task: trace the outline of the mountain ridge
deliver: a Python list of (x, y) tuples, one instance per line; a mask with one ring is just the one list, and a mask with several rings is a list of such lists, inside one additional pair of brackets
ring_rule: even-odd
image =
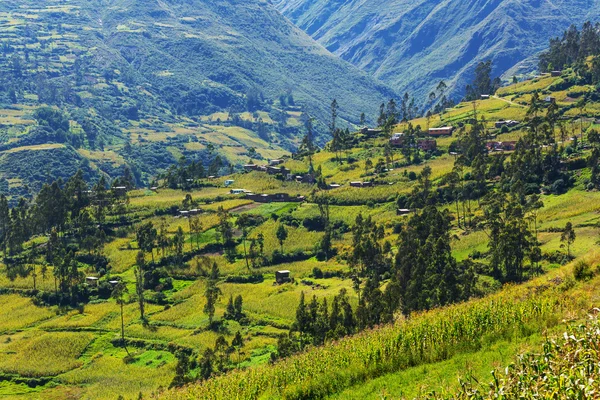
[(572, 23), (583, 23), (587, 18), (596, 21), (599, 2), (595, 0), (567, 1), (537, 1), (526, 4), (513, 0), (472, 0), (460, 2), (425, 0), (414, 2), (403, 0), (371, 0), (329, 3), (325, 1), (311, 2), (304, 0), (280, 0), (275, 5), (284, 15), (331, 51), (402, 93), (406, 91), (417, 94), (423, 101), (440, 80), (446, 80), (451, 92), (456, 96), (462, 95), (477, 63), (489, 59), (493, 59), (495, 75), (517, 74), (531, 71), (532, 63), (530, 58), (546, 48), (548, 39), (559, 34)]

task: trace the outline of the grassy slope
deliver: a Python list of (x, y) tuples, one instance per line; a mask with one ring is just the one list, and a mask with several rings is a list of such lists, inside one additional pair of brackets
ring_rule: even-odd
[[(30, 300), (13, 294), (0, 296), (0, 372), (17, 374), (22, 378), (33, 376), (51, 376), (52, 383), (32, 389), (14, 382), (0, 385), (0, 395), (10, 398), (37, 398), (78, 397), (115, 399), (120, 393), (130, 397), (141, 391), (146, 394), (168, 385), (174, 374), (175, 360), (171, 354), (160, 349), (134, 348), (135, 363), (123, 363), (125, 353), (110, 343), (120, 332), (118, 308), (113, 300), (87, 305), (82, 312), (72, 311), (58, 316), (52, 309), (35, 307)], [(378, 397), (383, 393), (410, 396), (418, 392), (424, 384), (429, 388), (443, 387), (465, 373), (465, 364), (473, 357), (481, 361), (469, 364), (474, 375), (483, 377), (490, 366), (505, 362), (510, 355), (530, 343), (536, 345), (544, 327), (553, 327), (564, 317), (578, 316), (597, 300), (594, 294), (600, 284), (597, 279), (588, 285), (580, 285), (564, 293), (560, 289), (547, 291), (548, 298), (564, 296), (565, 306), (552, 317), (531, 321), (531, 329), (517, 332), (492, 331), (479, 347), (450, 350), (457, 357), (443, 362), (408, 369), (385, 366), (380, 370), (363, 374), (361, 363), (352, 364), (361, 380), (376, 379), (358, 387), (336, 375), (335, 357), (329, 366), (334, 386), (327, 392), (343, 398)], [(350, 281), (337, 278), (316, 280), (324, 288), (313, 290), (310, 286), (296, 285), (272, 286), (275, 269), (290, 269), (297, 280), (309, 278), (315, 266), (327, 271), (346, 270), (345, 262), (338, 258), (325, 263), (309, 260), (262, 269), (266, 282), (259, 284), (219, 284), (224, 294), (217, 305), (217, 317), (222, 315), (230, 295), (244, 295), (244, 308), (253, 322), (247, 328), (229, 322), (228, 341), (240, 329), (245, 340), (243, 365), (252, 366), (265, 363), (278, 335), (292, 322), (300, 292), (330, 298), (345, 287), (354, 303), (356, 299)], [(165, 345), (172, 342), (201, 351), (214, 343), (217, 335), (204, 329), (209, 319), (202, 313), (204, 280), (188, 281), (174, 279), (174, 289), (166, 293), (172, 305), (168, 307), (148, 305), (152, 330), (140, 324), (135, 302), (124, 307), (127, 338), (142, 340), (149, 344)], [(559, 233), (551, 233), (548, 228), (563, 227), (567, 221), (573, 221), (578, 237), (573, 249), (575, 255), (595, 265), (600, 261), (597, 251), (599, 193), (583, 191), (580, 183), (564, 196), (542, 196), (546, 207), (540, 212), (542, 249), (546, 252), (559, 248)], [(336, 199), (357, 201), (355, 206), (331, 206), (331, 218), (351, 224), (359, 212), (370, 215), (377, 221), (387, 223), (387, 240), (394, 240), (390, 225), (403, 219), (396, 216), (393, 205), (384, 202), (398, 193), (410, 190), (412, 184), (403, 177), (403, 170), (389, 172), (387, 178), (393, 184), (364, 190), (345, 187), (330, 192)], [(221, 200), (203, 207), (210, 211), (222, 206), (236, 213), (246, 212), (269, 217), (289, 213), (300, 219), (318, 214), (317, 206), (310, 204), (283, 204), (249, 205), (247, 201), (227, 195), (228, 189), (217, 187), (191, 192), (194, 199), (214, 200), (219, 195)], [(130, 194), (129, 213), (159, 224), (162, 218), (153, 216), (154, 209), (180, 204), (185, 194), (181, 191), (159, 190), (159, 192), (137, 191)], [(113, 274), (120, 276), (133, 288), (136, 247), (134, 235), (130, 232), (126, 237), (117, 239), (106, 245), (104, 252), (113, 266)], [(309, 194), (311, 186), (294, 183), (283, 183), (263, 173), (233, 175), (235, 186), (259, 192), (287, 192), (291, 194)], [(565, 282), (571, 268), (545, 264), (549, 274), (523, 286), (507, 290), (493, 297), (516, 306), (531, 293), (548, 284), (548, 278), (560, 277)], [(323, 151), (314, 158), (331, 181), (346, 182), (361, 178), (362, 168), (345, 171), (332, 160), (333, 154)], [(474, 250), (486, 250), (486, 238), (478, 232), (462, 236), (452, 244), (457, 258), (465, 258)], [(310, 250), (321, 234), (300, 229), (290, 229), (290, 238), (285, 245), (286, 250)], [(480, 112), (501, 116), (503, 111), (522, 117), (523, 108), (498, 100), (479, 102)], [(275, 224), (269, 220), (250, 232), (250, 238), (264, 232), (267, 254), (279, 247), (274, 235)], [(382, 153), (383, 139), (376, 139), (353, 151), (361, 164), (366, 157), (377, 159)], [(219, 265), (223, 276), (245, 274), (246, 268), (243, 259), (229, 265), (220, 254), (210, 254)], [(466, 305), (424, 315), (422, 320), (441, 321), (454, 312), (488, 304), (488, 300), (477, 300)], [(405, 325), (401, 322), (397, 326), (343, 341), (348, 345), (362, 339), (380, 344), (374, 337), (394, 337)], [(239, 376), (258, 375), (265, 379), (299, 360), (310, 362), (311, 354), (283, 363), (274, 370), (265, 365), (254, 372), (241, 372)], [(291, 396), (306, 389), (301, 384), (281, 382), (281, 390), (270, 387), (265, 396)], [(206, 214), (201, 217), (203, 225), (202, 244), (214, 242), (215, 214)], [(434, 177), (439, 177), (452, 167), (453, 158), (444, 156), (425, 162), (434, 169)], [(0, 288), (27, 289), (32, 287), (32, 278), (19, 278), (10, 282), (0, 270)], [(471, 105), (461, 105), (446, 113), (444, 119), (470, 118)], [(165, 216), (171, 235), (181, 226), (187, 232), (187, 221)], [(318, 388), (329, 375), (323, 371), (305, 379), (307, 385)], [(53, 290), (52, 273), (37, 282), (44, 290)], [(334, 240), (334, 245), (343, 250), (350, 244), (350, 234)], [(289, 167), (301, 171), (308, 166), (301, 162), (291, 160)], [(323, 350), (337, 357), (345, 352), (334, 346)], [(193, 261), (188, 268), (178, 273), (193, 272), (197, 265)], [(71, 341), (80, 345), (62, 350), (62, 345)], [(430, 382), (421, 380), (424, 369), (431, 377)], [(368, 351), (359, 341), (355, 351)], [(55, 358), (57, 363), (37, 362)], [(448, 146), (451, 139), (444, 139), (442, 147)], [(424, 165), (408, 168), (418, 172)], [(431, 124), (442, 124), (436, 116)], [(379, 200), (370, 206), (365, 205), (370, 200)]]
[[(207, 162), (215, 156), (207, 152), (207, 146), (214, 145), (218, 153), (237, 165), (247, 162), (249, 149), (254, 148), (259, 159), (277, 158), (296, 145), (300, 136), (300, 111), (282, 109), (277, 100), (279, 95), (291, 89), (300, 108), (324, 121), (331, 100), (336, 97), (342, 99), (340, 113), (343, 118), (355, 120), (362, 110), (373, 116), (380, 99), (393, 96), (390, 91), (352, 66), (336, 58), (285, 19), (265, 1), (241, 2), (230, 0), (215, 5), (211, 2), (199, 1), (179, 3), (119, 1), (48, 1), (40, 5), (37, 1), (20, 0), (0, 5), (0, 44), (10, 46), (0, 63), (0, 70), (9, 80), (0, 96), (0, 143), (10, 147), (27, 138), (34, 125), (30, 112), (48, 100), (49, 89), (40, 89), (40, 81), (58, 88), (58, 100), (53, 102), (72, 115), (83, 112), (101, 119), (97, 140), (112, 156), (108, 161), (93, 152), (100, 150), (101, 145), (83, 140), (81, 155), (92, 168), (114, 177), (119, 175), (126, 163), (138, 170), (145, 181), (182, 155)], [(241, 119), (257, 126), (259, 118), (266, 122), (270, 138), (262, 139), (249, 129), (231, 125), (230, 109), (245, 108), (245, 95), (252, 88), (260, 88), (270, 105), (256, 115), (242, 113)], [(34, 193), (44, 181), (31, 175), (26, 163), (22, 163), (23, 176), (13, 172), (22, 181), (14, 182), (9, 192), (14, 197), (28, 194), (21, 186), (28, 185)], [(126, 140), (143, 153), (136, 156), (122, 152)], [(14, 76), (13, 61), (17, 58), (21, 59), (22, 75)], [(127, 117), (129, 107), (139, 108), (139, 119)], [(274, 121), (271, 116), (283, 113), (282, 130), (275, 129), (281, 121)], [(16, 89), (17, 103), (8, 98), (8, 87)], [(71, 100), (63, 100), (62, 89), (69, 86)], [(85, 133), (82, 127), (72, 122), (72, 133)], [(0, 173), (0, 178), (13, 179), (10, 173)], [(1, 159), (0, 166), (9, 165), (8, 160)], [(51, 171), (51, 178), (62, 176)], [(34, 156), (49, 159), (45, 154)], [(330, 78), (337, 75), (334, 85)]]

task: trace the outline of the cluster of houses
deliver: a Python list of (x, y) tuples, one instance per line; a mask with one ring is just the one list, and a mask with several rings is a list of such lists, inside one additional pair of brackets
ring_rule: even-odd
[(248, 164), (244, 165), (244, 170), (248, 172), (253, 171), (265, 172), (270, 175), (274, 175), (281, 174), (284, 176), (290, 175), (291, 171), (284, 167), (279, 165), (284, 162), (282, 160), (271, 160), (269, 165), (264, 165)]
[[(424, 151), (433, 151), (437, 150), (437, 144), (436, 140), (432, 139), (418, 139), (416, 145), (417, 148)], [(406, 137), (404, 133), (394, 133), (390, 139), (390, 145), (394, 147), (404, 147), (405, 143)]]
[(310, 174), (300, 175), (293, 175), (290, 170), (284, 167), (279, 165), (285, 161), (283, 160), (271, 160), (269, 165), (265, 165), (261, 166), (254, 164), (248, 164), (244, 165), (244, 170), (247, 172), (253, 171), (264, 172), (270, 175), (276, 175), (280, 174), (285, 177), (286, 181), (294, 181), (301, 183), (313, 184), (316, 180), (314, 175)]
[(520, 123), (519, 121), (511, 120), (500, 120), (495, 123), (495, 127), (499, 129), (505, 126), (508, 127), (512, 127), (516, 126)]
[(253, 201), (260, 203), (286, 202), (303, 202), (307, 199), (303, 196), (292, 197), (287, 193), (265, 194), (246, 193), (246, 198)]
[(517, 142), (515, 141), (492, 141), (486, 143), (486, 148), (490, 151), (494, 152), (511, 151), (515, 151)]

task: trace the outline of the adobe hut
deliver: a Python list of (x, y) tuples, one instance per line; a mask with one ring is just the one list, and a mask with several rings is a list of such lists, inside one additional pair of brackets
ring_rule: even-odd
[(290, 271), (288, 270), (284, 270), (280, 271), (276, 271), (275, 275), (277, 284), (281, 284), (286, 283), (291, 281), (290, 275)]

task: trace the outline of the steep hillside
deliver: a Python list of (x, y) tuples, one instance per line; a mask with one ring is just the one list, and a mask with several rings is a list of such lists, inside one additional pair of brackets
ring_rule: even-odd
[[(362, 111), (374, 117), (378, 103), (392, 95), (389, 90), (350, 64), (340, 60), (284, 18), (266, 1), (189, 1), (185, 2), (96, 0), (46, 1), (41, 5), (35, 1), (0, 2), (0, 43), (2, 50), (0, 88), (0, 151), (26, 146), (60, 143), (78, 150), (109, 152), (112, 163), (100, 163), (88, 153), (79, 152), (93, 166), (113, 177), (127, 164), (142, 184), (183, 156), (208, 164), (218, 154), (236, 166), (250, 159), (276, 158), (295, 147), (303, 134), (303, 126), (308, 113), (318, 118), (319, 133), (323, 133), (330, 103), (335, 98), (339, 99), (341, 118), (356, 122)], [(40, 134), (39, 121), (31, 115), (44, 104), (60, 109), (71, 122), (61, 133)], [(40, 180), (23, 179), (24, 183), (39, 190)], [(2, 175), (5, 180), (15, 177)]]
[(588, 19), (597, 20), (600, 4), (597, 0), (560, 1), (477, 0), (457, 1), (419, 0), (314, 1), (310, 0), (279, 0), (277, 6), (288, 18), (333, 52), (401, 92), (408, 91), (423, 100), (441, 79), (446, 80), (455, 96), (462, 94), (466, 83), (471, 80), (474, 67), (480, 60), (493, 59), (495, 75), (530, 72), (537, 64), (533, 56), (547, 47), (548, 38), (556, 36), (573, 23), (580, 25)]

